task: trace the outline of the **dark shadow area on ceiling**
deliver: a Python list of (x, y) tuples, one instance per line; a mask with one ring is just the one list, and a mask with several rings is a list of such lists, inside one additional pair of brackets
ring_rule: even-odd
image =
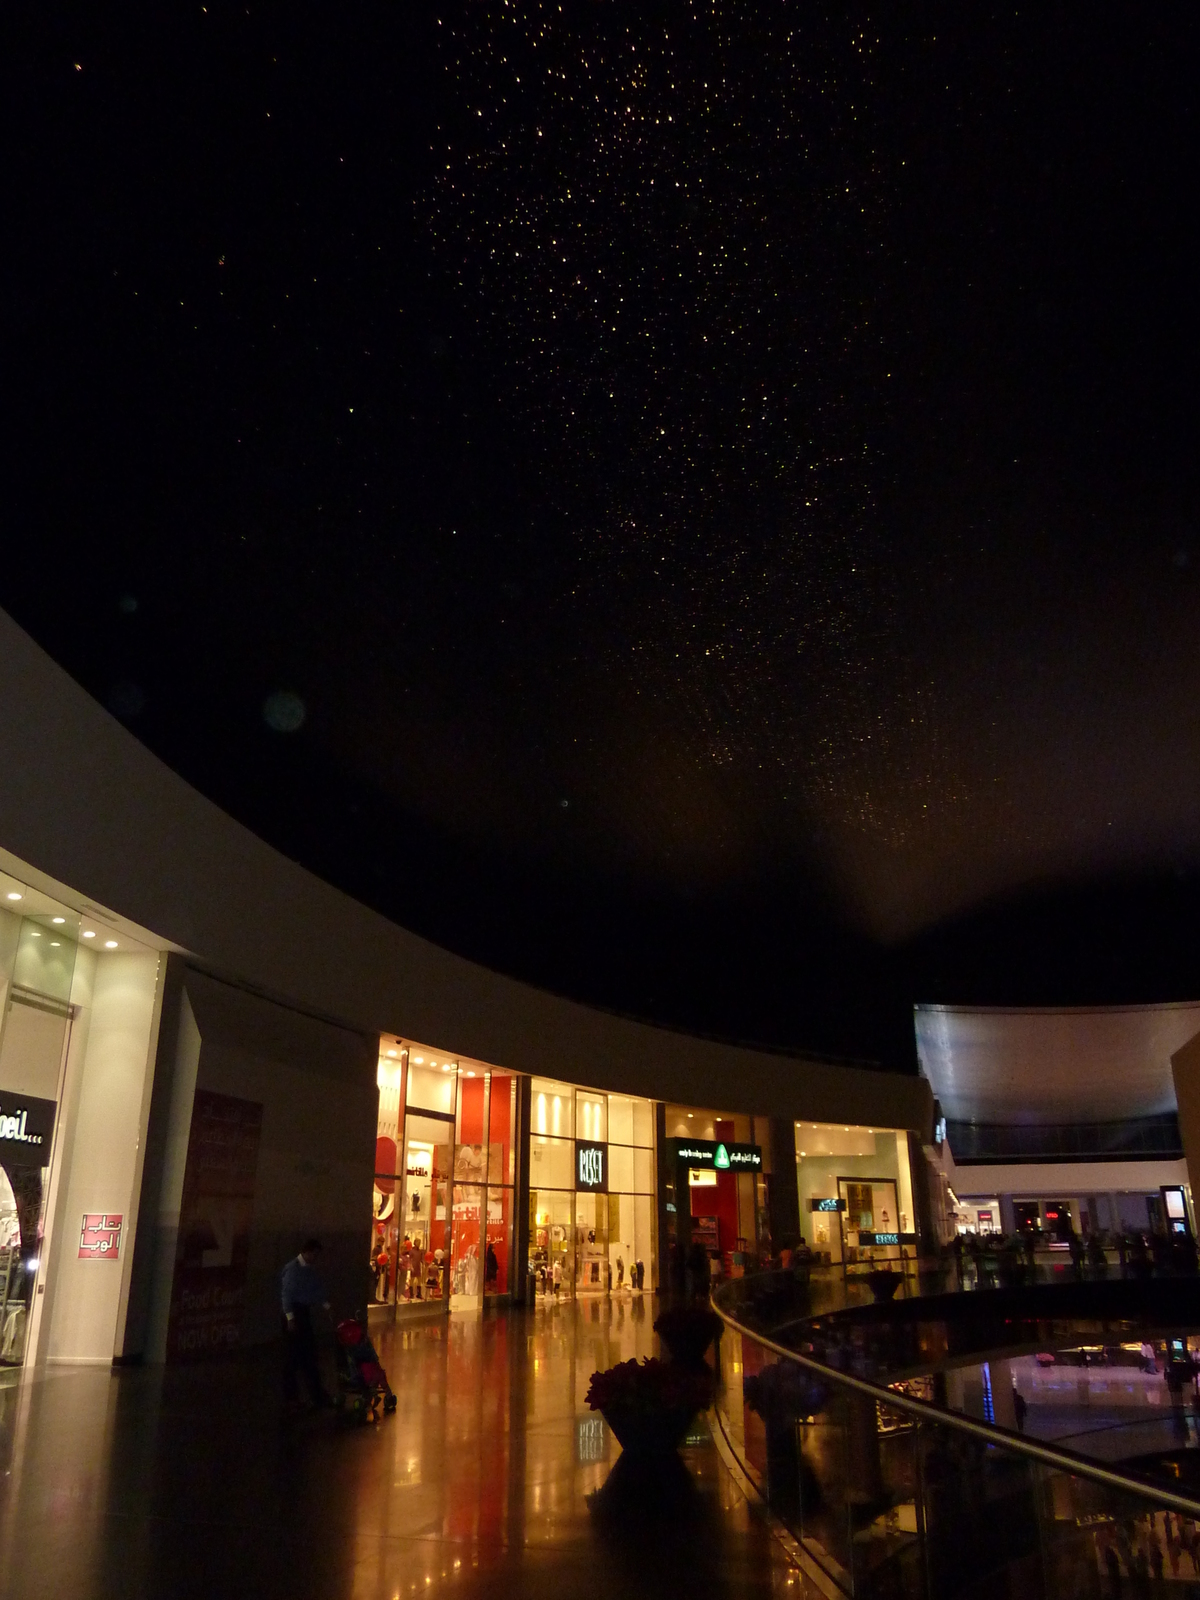
[(1041, 887), (979, 908), (930, 929), (896, 951), (895, 958), (915, 1002), (934, 1004), (1033, 1006), (1146, 1004), (1193, 1000), (1200, 994), (1200, 872), (1190, 869)]

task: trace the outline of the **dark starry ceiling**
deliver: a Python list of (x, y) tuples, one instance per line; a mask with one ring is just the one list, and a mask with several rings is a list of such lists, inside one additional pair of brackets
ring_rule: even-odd
[(693, 1027), (901, 1064), (911, 1058), (911, 1000), (1173, 998), (1195, 994), (1200, 846), (1200, 654), (1197, 623), (1196, 13), (1188, 7), (903, 7), (463, 0), (438, 6), (206, 5), (38, 20), (7, 48), (6, 515), (0, 601), (149, 746), (256, 831), (361, 898), (453, 948), (582, 998)]

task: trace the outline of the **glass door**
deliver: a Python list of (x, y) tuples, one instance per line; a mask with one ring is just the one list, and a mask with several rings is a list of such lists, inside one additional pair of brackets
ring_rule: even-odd
[(449, 1284), (447, 1227), (453, 1132), (451, 1120), (410, 1111), (406, 1119), (404, 1157), (399, 1187), (397, 1289), (397, 1302), (441, 1301), (447, 1297)]

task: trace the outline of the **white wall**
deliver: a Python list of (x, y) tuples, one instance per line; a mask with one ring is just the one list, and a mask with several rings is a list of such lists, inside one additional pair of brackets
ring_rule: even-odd
[(45, 1359), (46, 1337), (53, 1314), (66, 1239), (74, 1233), (59, 1200), (67, 1194), (73, 1143), (90, 1027), (97, 957), (95, 952), (81, 945), (75, 964), (70, 995), (72, 1017), (62, 1089), (56, 1117), (54, 1142), (52, 1146), (49, 1183), (45, 1199), (45, 1229), (42, 1244), (42, 1261), (26, 1350), (26, 1359), (32, 1363)]
[[(102, 955), (96, 963), (86, 1043), (68, 1152), (64, 1151), (63, 1193), (57, 1198), (55, 1279), (45, 1354), (50, 1361), (110, 1362), (114, 1353), (125, 1260), (131, 1247), (139, 1148), (159, 963), (157, 955), (121, 954)], [(84, 1212), (120, 1212), (126, 1220), (121, 1262), (78, 1258), (77, 1236)]]

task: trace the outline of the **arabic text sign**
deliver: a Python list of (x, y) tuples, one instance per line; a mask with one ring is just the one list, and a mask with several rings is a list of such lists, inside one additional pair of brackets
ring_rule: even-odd
[(105, 1213), (83, 1213), (78, 1253), (78, 1259), (118, 1260), (123, 1229), (123, 1214)]

